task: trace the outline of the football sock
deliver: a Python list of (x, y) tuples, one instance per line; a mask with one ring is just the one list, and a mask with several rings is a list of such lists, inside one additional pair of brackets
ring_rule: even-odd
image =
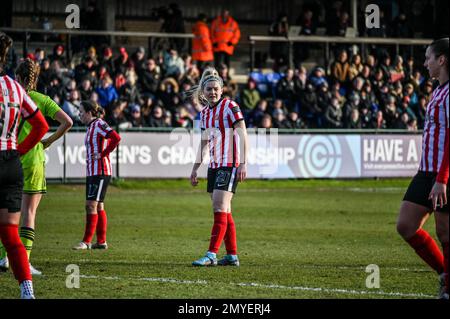
[(98, 218), (98, 215), (96, 214), (87, 214), (86, 217), (86, 222), (85, 233), (83, 238), (83, 242), (87, 243), (91, 243), (93, 237), (96, 230)]
[(419, 256), (432, 268), (439, 274), (444, 273), (444, 258), (438, 246), (431, 236), (423, 229), (419, 229), (414, 236), (407, 241), (414, 249)]
[(21, 227), (20, 230), (20, 238), (22, 242), (25, 247), (27, 254), (29, 260), (30, 258), (30, 256), (35, 237), (35, 233), (34, 229), (26, 227)]
[(20, 239), (18, 231), (18, 226), (9, 224), (2, 224), (0, 227), (0, 237), (7, 252), (8, 258), (13, 272), (15, 277), (19, 282), (19, 284), (26, 280), (32, 280), (29, 265), (27, 254), (25, 248)]
[(217, 212), (215, 213), (214, 214), (214, 224), (211, 233), (209, 251), (213, 253), (217, 253), (219, 250), (227, 229), (227, 213), (223, 212)]
[(227, 228), (226, 233), (224, 239), (226, 250), (228, 255), (237, 255), (237, 249), (236, 232), (235, 225), (231, 212), (227, 214)]
[(96, 231), (97, 235), (97, 242), (102, 244), (106, 242), (107, 221), (107, 219), (106, 211), (102, 210), (100, 211), (98, 211), (98, 219)]
[(442, 244), (444, 257), (444, 267), (446, 290), (447, 294), (449, 292), (448, 273), (449, 259), (448, 261), (449, 251), (449, 244), (448, 242)]

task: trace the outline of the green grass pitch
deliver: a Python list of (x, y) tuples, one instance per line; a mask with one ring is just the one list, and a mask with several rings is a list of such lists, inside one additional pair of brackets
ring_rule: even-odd
[[(211, 205), (204, 180), (194, 190), (186, 180), (161, 180), (117, 182), (109, 188), (106, 200), (106, 209), (109, 218), (108, 239), (110, 250), (74, 251), (70, 248), (81, 240), (84, 228), (84, 185), (50, 185), (38, 211), (35, 243), (31, 259), (32, 264), (45, 275), (34, 278), (36, 298), (304, 298), (432, 298), (437, 294), (438, 282), (437, 277), (400, 238), (395, 229), (396, 218), (402, 197), (410, 180), (391, 180), (334, 181), (330, 180), (247, 181), (239, 185), (233, 204), (233, 213), (236, 224), (241, 267), (192, 268), (191, 262), (204, 254), (208, 247), (212, 220)], [(18, 286), (10, 271), (0, 274), (0, 299), (20, 297)], [(366, 288), (366, 267), (371, 264), (378, 264), (380, 272), (380, 288)], [(66, 267), (72, 264), (80, 266), (80, 288), (66, 288)], [(425, 227), (435, 237), (434, 220), (430, 220)], [(225, 251), (222, 246), (219, 256)]]

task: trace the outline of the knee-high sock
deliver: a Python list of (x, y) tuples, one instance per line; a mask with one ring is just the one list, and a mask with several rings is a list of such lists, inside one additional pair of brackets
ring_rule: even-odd
[(219, 250), (227, 229), (227, 213), (223, 212), (217, 212), (215, 213), (214, 214), (214, 223), (211, 234), (209, 250), (210, 252), (217, 253)]
[(228, 255), (237, 255), (237, 247), (236, 232), (235, 225), (231, 212), (229, 212), (227, 217), (228, 225), (227, 223), (227, 228), (224, 240), (226, 249)]
[(98, 218), (98, 215), (96, 214), (87, 214), (86, 216), (86, 220), (85, 233), (83, 238), (83, 242), (88, 243), (90, 243), (91, 242), (96, 230)]
[(107, 222), (107, 217), (105, 209), (100, 211), (98, 211), (98, 220), (96, 230), (97, 238), (97, 242), (100, 243), (104, 243), (106, 242)]
[(20, 238), (25, 248), (27, 253), (28, 259), (30, 259), (30, 256), (34, 241), (35, 237), (35, 233), (34, 229), (27, 227), (21, 227), (20, 230)]
[(26, 280), (32, 280), (32, 277), (30, 271), (28, 259), (25, 248), (20, 239), (18, 231), (18, 226), (9, 224), (2, 224), (0, 227), (0, 237), (4, 246), (6, 250), (11, 267), (15, 277), (19, 282), (19, 284)]
[(448, 256), (449, 258), (449, 244), (448, 242), (442, 244), (443, 249), (444, 261), (444, 269), (445, 277), (446, 289), (447, 293), (449, 292), (448, 273), (449, 261)]
[(439, 274), (443, 273), (444, 269), (444, 258), (438, 246), (431, 236), (424, 230), (420, 228), (413, 237), (406, 241), (414, 248), (414, 249), (419, 256), (432, 268)]

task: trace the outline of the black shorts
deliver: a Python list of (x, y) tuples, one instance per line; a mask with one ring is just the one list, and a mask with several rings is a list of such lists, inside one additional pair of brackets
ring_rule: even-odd
[(15, 213), (21, 210), (23, 183), (23, 172), (19, 153), (16, 151), (0, 151), (0, 209), (8, 209), (8, 212)]
[(107, 189), (111, 178), (111, 176), (101, 175), (96, 175), (94, 176), (88, 176), (86, 179), (86, 200), (92, 201), (103, 202), (105, 198)]
[[(428, 208), (433, 212), (433, 208), (432, 201), (428, 197), (436, 181), (437, 173), (432, 173), (420, 171), (414, 176), (404, 196), (403, 200), (411, 202)], [(436, 211), (440, 212), (449, 213), (449, 207), (448, 203), (441, 208), (438, 204)], [(447, 198), (449, 201), (449, 189), (447, 186)]]
[(237, 175), (237, 168), (231, 167), (222, 167), (214, 169), (208, 168), (207, 184), (207, 193), (211, 193), (215, 190), (220, 190), (235, 193), (237, 186), (238, 182)]

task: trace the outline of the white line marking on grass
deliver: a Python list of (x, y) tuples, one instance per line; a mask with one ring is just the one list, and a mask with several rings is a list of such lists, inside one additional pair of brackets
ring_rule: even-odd
[[(352, 290), (329, 288), (314, 287), (294, 286), (289, 286), (274, 284), (244, 283), (236, 283), (230, 282), (228, 285), (244, 287), (251, 287), (271, 289), (277, 289), (294, 290), (314, 292), (332, 293), (341, 294), (364, 295), (373, 295), (397, 297), (422, 298), (435, 298), (435, 296), (428, 295), (420, 293), (419, 294), (411, 293), (392, 292), (376, 291)], [(114, 280), (132, 280), (167, 283), (184, 284), (195, 284), (206, 285), (210, 283), (210, 282), (203, 280), (182, 280), (170, 278), (154, 278), (150, 277), (126, 278), (115, 276), (112, 277), (91, 275), (81, 275), (80, 278), (91, 279)]]
[(389, 187), (371, 188), (367, 188), (351, 187), (343, 190), (348, 190), (354, 192), (360, 192), (367, 193), (367, 192), (374, 193), (372, 192), (381, 193), (393, 193), (405, 191), (405, 188), (399, 187)]
[(107, 277), (92, 275), (80, 275), (80, 278), (91, 279), (115, 280), (136, 280), (140, 281), (159, 282), (166, 283), (187, 284), (200, 284), (204, 285), (208, 284), (208, 282), (204, 280), (194, 280), (196, 281), (188, 280), (181, 280), (170, 278), (150, 278), (152, 277), (146, 278), (135, 278), (131, 277), (129, 278), (123, 278), (115, 276), (113, 277)]
[(368, 295), (379, 295), (388, 296), (409, 297), (430, 298), (434, 298), (435, 296), (426, 295), (421, 293), (417, 294), (409, 293), (391, 292), (377, 291), (350, 290), (342, 289), (314, 287), (292, 286), (287, 286), (272, 284), (245, 283), (239, 283), (234, 285), (249, 287), (254, 287), (276, 289), (284, 289), (293, 290), (310, 291), (317, 292), (336, 293), (345, 294)]

